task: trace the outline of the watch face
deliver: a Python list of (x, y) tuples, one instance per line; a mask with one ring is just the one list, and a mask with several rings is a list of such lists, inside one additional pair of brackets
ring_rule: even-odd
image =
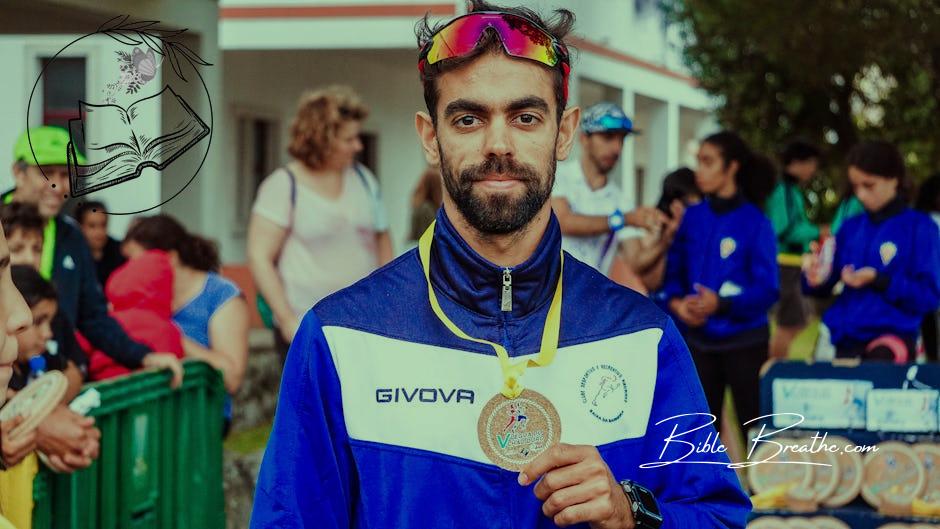
[(650, 529), (655, 529), (660, 527), (662, 523), (662, 517), (659, 510), (658, 505), (651, 491), (631, 481), (626, 480), (620, 483), (624, 491), (630, 499), (631, 503), (631, 508), (637, 523), (637, 528)]
[(638, 495), (643, 506), (646, 511), (657, 516), (660, 515), (656, 501), (652, 494), (646, 489), (639, 487), (633, 487), (634, 492)]

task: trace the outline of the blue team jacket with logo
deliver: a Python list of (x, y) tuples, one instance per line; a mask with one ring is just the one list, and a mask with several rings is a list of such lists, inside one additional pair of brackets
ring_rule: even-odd
[(929, 216), (908, 207), (900, 200), (896, 200), (878, 212), (861, 214), (846, 220), (837, 234), (835, 258), (829, 280), (818, 288), (810, 288), (803, 279), (803, 290), (812, 295), (829, 296), (839, 281), (844, 266), (852, 265), (857, 269), (873, 266), (878, 275), (874, 282), (860, 289), (845, 287), (823, 316), (823, 320), (830, 330), (832, 343), (838, 347), (868, 342), (884, 334), (892, 334), (911, 339), (917, 338), (920, 324), (925, 314), (936, 310), (940, 301), (940, 237), (937, 226)]
[(776, 262), (776, 238), (770, 221), (759, 208), (747, 201), (740, 194), (728, 200), (714, 197), (687, 209), (667, 256), (663, 290), (665, 299), (680, 298), (695, 293), (694, 285), (698, 283), (716, 292), (720, 300), (718, 312), (709, 318), (703, 327), (686, 330), (688, 340), (696, 346), (706, 346), (754, 345), (748, 342), (766, 341), (767, 313), (778, 297), (779, 285), (778, 268)]
[[(319, 302), (305, 317), (288, 353), (275, 421), (259, 476), (251, 522), (253, 528), (553, 528), (531, 486), (519, 487), (516, 473), (500, 469), (488, 460), (478, 442), (477, 425), (482, 406), (502, 388), (501, 370), (492, 348), (456, 338), (432, 312), (418, 255), (414, 249), (358, 283)], [(590, 267), (566, 255), (559, 348), (551, 366), (527, 369), (521, 383), (551, 399), (561, 416), (561, 442), (596, 446), (617, 479), (632, 479), (655, 491), (669, 529), (743, 528), (751, 505), (733, 471), (722, 464), (675, 464), (641, 470), (640, 464), (676, 460), (727, 463), (726, 454), (716, 453), (715, 431), (705, 416), (707, 405), (689, 353), (671, 320), (647, 299), (610, 281)], [(538, 352), (543, 326), (559, 272), (560, 230), (554, 217), (532, 258), (511, 270), (512, 311), (501, 312), (500, 299), (504, 271), (473, 252), (440, 211), (432, 251), (431, 275), (441, 306), (452, 321), (471, 336), (505, 344), (512, 357), (534, 356)], [(696, 445), (706, 453), (689, 454)]]

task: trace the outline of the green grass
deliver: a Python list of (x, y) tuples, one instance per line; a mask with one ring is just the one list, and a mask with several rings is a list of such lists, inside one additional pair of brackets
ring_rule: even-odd
[(238, 431), (233, 431), (224, 443), (224, 449), (243, 454), (249, 454), (264, 449), (272, 428), (272, 424), (266, 424), (249, 429)]
[(797, 336), (791, 345), (788, 358), (791, 360), (808, 360), (812, 359), (816, 341), (818, 337), (818, 330), (819, 322), (818, 318), (814, 318), (809, 323), (805, 329)]

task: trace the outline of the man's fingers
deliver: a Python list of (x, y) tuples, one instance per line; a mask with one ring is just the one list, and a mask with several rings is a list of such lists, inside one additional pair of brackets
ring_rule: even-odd
[(552, 494), (559, 490), (579, 484), (589, 477), (589, 470), (583, 461), (582, 462), (554, 469), (545, 473), (536, 485), (533, 492), (538, 499), (545, 502)]
[(553, 517), (554, 523), (561, 527), (566, 527), (574, 524), (587, 522), (597, 520), (605, 520), (611, 517), (615, 511), (609, 495), (605, 495), (587, 502), (570, 506), (564, 509)]
[(666, 222), (668, 219), (667, 215), (661, 210), (657, 207), (650, 206), (648, 209), (649, 213), (656, 222), (659, 223)]
[(608, 488), (605, 484), (605, 480), (595, 479), (589, 481), (555, 491), (543, 502), (542, 509), (544, 515), (550, 518), (554, 518), (557, 514), (570, 507), (580, 504), (589, 502), (609, 492)]
[(544, 474), (552, 469), (569, 465), (579, 462), (587, 457), (588, 449), (593, 450), (597, 449), (589, 446), (572, 445), (561, 443), (549, 448), (541, 454), (534, 460), (524, 467), (520, 473), (518, 479), (519, 484), (525, 486), (541, 477)]

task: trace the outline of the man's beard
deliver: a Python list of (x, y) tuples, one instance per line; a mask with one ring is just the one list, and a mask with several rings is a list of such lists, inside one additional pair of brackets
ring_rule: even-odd
[[(549, 162), (547, 178), (542, 178), (532, 166), (520, 163), (509, 157), (489, 157), (483, 163), (464, 169), (456, 179), (453, 171), (440, 150), (442, 174), (444, 185), (459, 211), (471, 226), (483, 235), (502, 235), (516, 232), (524, 228), (536, 216), (550, 196), (553, 185), (556, 166), (556, 161), (553, 156)], [(496, 192), (483, 196), (474, 192), (474, 183), (485, 179), (491, 174), (503, 174), (519, 180), (525, 185), (525, 193), (520, 197), (513, 196), (510, 192)]]

